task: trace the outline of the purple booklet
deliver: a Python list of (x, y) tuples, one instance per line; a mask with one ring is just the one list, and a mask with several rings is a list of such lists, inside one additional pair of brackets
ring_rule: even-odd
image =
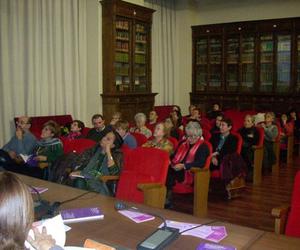
[(227, 246), (213, 243), (202, 242), (196, 249), (197, 250), (236, 250), (236, 248), (231, 246)]
[(65, 223), (72, 223), (86, 221), (102, 219), (104, 218), (104, 216), (102, 212), (98, 207), (93, 207), (95, 208), (82, 208), (70, 209), (61, 211), (61, 215), (64, 222)]

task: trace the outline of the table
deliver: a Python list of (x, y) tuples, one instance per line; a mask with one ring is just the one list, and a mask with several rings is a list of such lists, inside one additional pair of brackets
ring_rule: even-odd
[[(135, 249), (137, 244), (152, 233), (162, 222), (159, 218), (139, 224), (134, 223), (119, 213), (114, 210), (115, 198), (103, 196), (95, 193), (90, 193), (78, 199), (61, 205), (62, 209), (97, 206), (101, 208), (104, 214), (104, 219), (95, 221), (85, 222), (70, 224), (72, 228), (67, 234), (67, 241), (65, 245), (82, 246), (85, 239), (89, 238), (100, 242), (131, 249)], [(239, 249), (272, 249), (293, 250), (300, 249), (300, 239), (296, 238), (292, 238), (260, 230), (218, 221), (208, 218), (198, 218), (190, 215), (163, 209), (157, 209), (138, 204), (126, 203), (137, 207), (145, 212), (157, 213), (167, 219), (186, 222), (205, 224), (220, 226), (226, 226), (228, 236), (219, 244), (233, 246)], [(63, 201), (78, 196), (86, 191), (37, 179), (31, 177), (19, 175), (20, 178), (27, 184), (40, 187), (49, 187), (48, 191), (42, 194), (42, 198), (51, 202), (58, 201)], [(204, 240), (191, 236), (181, 236), (166, 249), (195, 249)]]

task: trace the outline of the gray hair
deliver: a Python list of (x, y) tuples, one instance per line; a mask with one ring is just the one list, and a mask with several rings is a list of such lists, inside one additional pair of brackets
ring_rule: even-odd
[(189, 131), (192, 135), (201, 137), (202, 135), (202, 129), (199, 123), (200, 122), (191, 121), (189, 122), (188, 123), (185, 128), (185, 132), (187, 133)]
[(143, 113), (137, 113), (134, 118), (135, 120), (136, 121), (141, 120), (142, 119), (145, 123), (147, 118), (146, 115)]

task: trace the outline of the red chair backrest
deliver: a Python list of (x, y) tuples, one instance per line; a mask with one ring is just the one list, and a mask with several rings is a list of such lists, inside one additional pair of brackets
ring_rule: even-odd
[(132, 152), (133, 148), (132, 150), (128, 145), (124, 144), (123, 144), (121, 148), (121, 150), (123, 154), (123, 165), (122, 170), (127, 170), (124, 168), (128, 166), (128, 158), (131, 156), (129, 156)]
[(88, 127), (84, 127), (82, 131), (82, 135), (85, 136), (87, 136), (88, 132), (92, 129)]
[(239, 155), (241, 152), (242, 148), (243, 140), (240, 134), (236, 132), (231, 132), (231, 134), (237, 138), (237, 146), (236, 151)]
[(144, 199), (143, 194), (137, 187), (137, 184), (142, 183), (160, 183), (163, 185), (165, 185), (169, 163), (169, 154), (165, 151), (158, 149), (154, 148), (150, 148), (138, 147), (140, 148), (133, 149), (129, 155), (127, 160), (124, 165), (124, 169), (121, 173), (120, 178), (118, 185), (116, 194), (116, 198), (129, 201), (135, 202), (142, 203)]
[(135, 137), (137, 144), (138, 147), (142, 146), (146, 141), (147, 143), (148, 138), (144, 135), (139, 133), (130, 133)]
[(291, 209), (289, 214), (287, 223), (285, 233), (287, 236), (300, 237), (300, 171), (298, 171), (295, 178), (292, 196), (291, 205)]
[(72, 152), (81, 153), (87, 149), (91, 148), (91, 147), (95, 146), (96, 142), (92, 140), (83, 138), (79, 139), (70, 139), (64, 138), (62, 139), (64, 151), (65, 154)]
[(154, 109), (156, 112), (158, 116), (158, 121), (162, 121), (169, 117), (171, 112), (173, 111), (173, 107), (176, 105), (165, 105), (161, 106), (155, 106)]
[(206, 140), (204, 141), (209, 141), (211, 137), (211, 134), (209, 130), (203, 129), (202, 130), (204, 139)]
[(173, 151), (175, 151), (178, 145), (178, 140), (175, 138), (170, 136), (169, 138), (168, 136), (168, 140), (172, 143), (173, 147)]
[(212, 126), (211, 122), (210, 120), (206, 118), (202, 118), (200, 122), (201, 127), (202, 129), (211, 130)]
[[(193, 173), (190, 172), (192, 171), (185, 171), (185, 178), (183, 182), (181, 183), (177, 182), (173, 188), (172, 191), (175, 193), (185, 194), (194, 192), (193, 184), (193, 180), (194, 178)], [(209, 155), (207, 159), (203, 168), (208, 170), (211, 162), (212, 154), (212, 146), (210, 142), (206, 141), (202, 142), (204, 143), (208, 146), (209, 150)]]

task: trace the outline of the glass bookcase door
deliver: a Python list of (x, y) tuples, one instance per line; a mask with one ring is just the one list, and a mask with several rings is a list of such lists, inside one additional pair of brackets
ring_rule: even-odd
[(274, 44), (273, 37), (270, 33), (270, 35), (266, 35), (260, 36), (260, 90), (264, 92), (271, 92), (273, 89), (273, 78), (274, 68), (273, 70), (274, 58), (273, 54), (274, 48)]
[(251, 36), (243, 36), (241, 39), (241, 90), (244, 91), (249, 91), (253, 90), (255, 79), (255, 41), (254, 36), (249, 35)]
[(296, 58), (297, 58), (296, 65), (296, 85), (297, 91), (300, 91), (300, 35), (297, 35), (297, 41)]
[(238, 87), (239, 83), (239, 57), (240, 51), (239, 36), (234, 36), (227, 38), (226, 43), (226, 74), (227, 90), (232, 91), (236, 91)]
[(209, 89), (214, 90), (219, 90), (221, 89), (222, 79), (222, 38), (218, 36), (214, 36), (216, 37), (211, 37), (209, 40), (209, 52), (208, 56), (209, 66)]
[(207, 83), (207, 73), (208, 67), (207, 69), (208, 62), (207, 58), (208, 52), (208, 42), (207, 38), (201, 38), (196, 41), (196, 50), (195, 48), (196, 54), (196, 60), (195, 58), (196, 64), (196, 77), (195, 81), (196, 91), (202, 91), (206, 89)]
[(287, 92), (289, 89), (291, 82), (291, 35), (278, 35), (277, 40), (277, 82), (276, 91), (279, 92)]
[(117, 18), (115, 26), (116, 31), (116, 35), (115, 58), (114, 68), (115, 72), (115, 82), (117, 91), (121, 92), (125, 92), (130, 91), (130, 54), (131, 35), (130, 37), (131, 32), (131, 28), (130, 23), (128, 20), (121, 18)]
[(146, 24), (139, 22), (135, 24), (135, 34), (134, 55), (133, 80), (134, 90), (138, 92), (142, 92), (147, 90), (148, 80), (148, 74), (149, 74), (147, 66), (147, 60), (149, 51), (148, 46), (148, 28)]

